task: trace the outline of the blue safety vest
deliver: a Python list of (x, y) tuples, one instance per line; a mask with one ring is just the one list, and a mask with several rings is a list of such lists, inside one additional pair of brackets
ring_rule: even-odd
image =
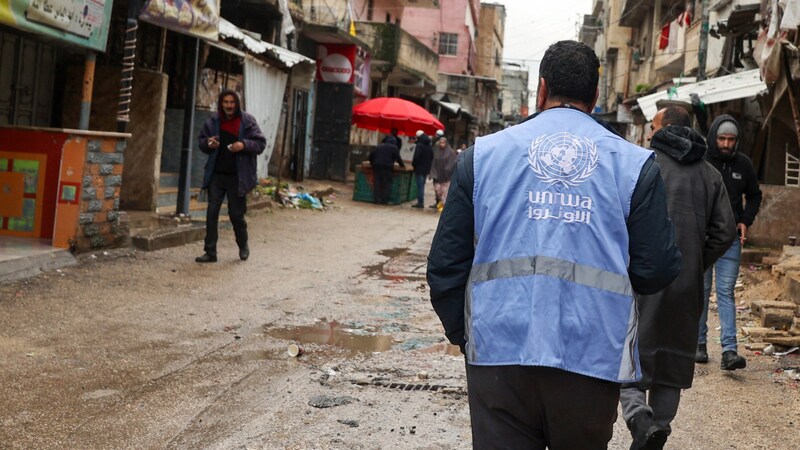
[(518, 365), (551, 367), (615, 382), (631, 382), (640, 379), (636, 332), (638, 315), (628, 274), (629, 242), (626, 222), (630, 212), (631, 199), (643, 165), (653, 153), (612, 134), (583, 112), (563, 107), (546, 110), (532, 120), (476, 141), (474, 152), (475, 255), (466, 294), (467, 360), (474, 365)]

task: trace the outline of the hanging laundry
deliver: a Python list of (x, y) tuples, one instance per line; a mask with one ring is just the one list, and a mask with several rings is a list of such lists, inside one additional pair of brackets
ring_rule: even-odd
[(668, 22), (661, 30), (659, 44), (659, 50), (663, 50), (667, 48), (669, 44), (670, 29), (670, 25)]

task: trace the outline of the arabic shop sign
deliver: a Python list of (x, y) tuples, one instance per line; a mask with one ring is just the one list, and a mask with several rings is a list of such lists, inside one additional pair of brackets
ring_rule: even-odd
[(109, 23), (111, 12), (112, 0), (0, 0), (0, 23), (25, 31), (44, 35), (71, 43), (101, 51), (105, 50), (108, 35)]
[(145, 0), (139, 18), (147, 22), (184, 34), (216, 41), (219, 34), (219, 0)]

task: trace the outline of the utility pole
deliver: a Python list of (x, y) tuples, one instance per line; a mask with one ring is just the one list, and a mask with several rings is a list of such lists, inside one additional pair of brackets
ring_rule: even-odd
[(706, 66), (708, 46), (709, 28), (709, 0), (702, 0), (702, 21), (699, 39), (698, 60), (698, 66), (697, 81), (701, 81), (706, 79)]

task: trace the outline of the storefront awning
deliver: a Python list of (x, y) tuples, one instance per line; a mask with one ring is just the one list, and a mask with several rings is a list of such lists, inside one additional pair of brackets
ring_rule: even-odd
[(266, 54), (279, 61), (287, 68), (291, 68), (300, 63), (306, 63), (316, 65), (315, 61), (302, 55), (276, 45), (256, 39), (223, 18), (220, 18), (219, 27), (219, 31), (220, 37), (237, 40), (242, 42), (247, 50), (255, 54)]
[(766, 85), (760, 78), (759, 69), (747, 71), (684, 85), (673, 88), (678, 93), (670, 95), (667, 89), (663, 91), (636, 99), (647, 121), (652, 121), (658, 110), (657, 102), (664, 99), (691, 102), (691, 94), (696, 93), (705, 104), (713, 104), (743, 98), (752, 97), (767, 89)]
[(444, 108), (453, 114), (458, 114), (461, 109), (461, 105), (457, 103), (446, 102), (437, 100), (436, 102), (442, 107)]

